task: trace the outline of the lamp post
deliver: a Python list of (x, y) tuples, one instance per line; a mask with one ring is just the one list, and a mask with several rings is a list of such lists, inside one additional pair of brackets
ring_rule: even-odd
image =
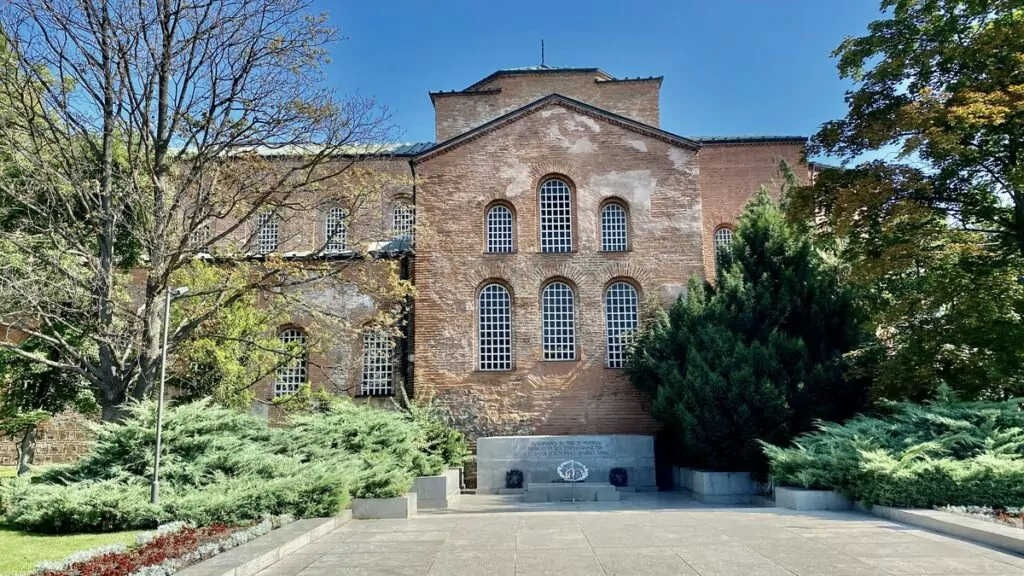
[(170, 306), (172, 299), (182, 296), (188, 292), (188, 287), (183, 286), (172, 290), (168, 289), (166, 293), (161, 355), (161, 362), (160, 379), (157, 403), (156, 428), (156, 445), (154, 459), (154, 467), (151, 485), (151, 504), (157, 504), (159, 492), (159, 471), (162, 440), (162, 416), (166, 373), (168, 332), (170, 317)]

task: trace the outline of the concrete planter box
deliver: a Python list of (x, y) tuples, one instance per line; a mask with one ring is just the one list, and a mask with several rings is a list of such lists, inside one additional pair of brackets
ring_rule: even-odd
[(676, 489), (689, 495), (699, 502), (714, 504), (748, 504), (752, 502), (758, 491), (758, 484), (749, 472), (717, 472), (684, 468), (674, 468), (674, 475), (676, 479)]
[(853, 505), (851, 500), (832, 490), (820, 490), (792, 487), (775, 487), (775, 502), (777, 507), (801, 511), (836, 511), (852, 509)]
[(456, 469), (449, 469), (440, 475), (416, 477), (410, 492), (417, 494), (417, 509), (446, 509), (458, 502), (461, 494), (460, 485), (460, 471)]
[(414, 491), (403, 496), (383, 499), (363, 499), (357, 498), (352, 501), (352, 513), (354, 519), (386, 519), (409, 518), (416, 516), (417, 510), (417, 495)]

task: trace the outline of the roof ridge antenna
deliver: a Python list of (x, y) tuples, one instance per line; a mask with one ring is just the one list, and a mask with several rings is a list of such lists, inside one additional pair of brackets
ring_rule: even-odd
[(542, 37), (541, 42), (541, 61), (540, 65), (541, 67), (545, 67), (546, 66), (545, 61), (545, 51), (544, 40)]

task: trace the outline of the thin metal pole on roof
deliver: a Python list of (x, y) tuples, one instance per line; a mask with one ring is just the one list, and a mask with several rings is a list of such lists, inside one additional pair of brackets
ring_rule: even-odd
[(543, 67), (545, 64), (545, 58), (544, 41), (545, 40), (541, 39), (541, 66)]

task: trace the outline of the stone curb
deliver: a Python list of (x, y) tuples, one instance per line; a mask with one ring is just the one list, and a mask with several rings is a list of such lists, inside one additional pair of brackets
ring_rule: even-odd
[(299, 520), (277, 529), (256, 539), (180, 571), (174, 576), (252, 576), (308, 544), (350, 521), (352, 517), (351, 510), (345, 510), (337, 516), (330, 518), (318, 518)]
[(900, 509), (876, 505), (868, 506), (858, 503), (857, 507), (883, 518), (923, 528), (946, 535), (964, 539), (1003, 551), (1024, 555), (1024, 530), (1012, 527), (935, 510), (919, 509)]

